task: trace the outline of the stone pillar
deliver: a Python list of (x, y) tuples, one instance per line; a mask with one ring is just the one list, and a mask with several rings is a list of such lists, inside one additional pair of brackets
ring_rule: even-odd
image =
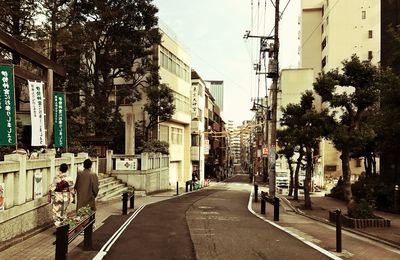
[(54, 70), (50, 69), (45, 70), (45, 71), (47, 79), (45, 86), (44, 94), (45, 98), (45, 113), (46, 113), (45, 117), (46, 137), (46, 141), (47, 147), (52, 147), (54, 142), (53, 141), (53, 124), (54, 120), (53, 109), (53, 71)]
[(60, 156), (63, 158), (68, 158), (69, 160), (70, 165), (69, 170), (69, 175), (75, 182), (77, 175), (77, 170), (75, 164), (75, 157), (74, 153), (64, 153)]
[(150, 154), (146, 153), (141, 153), (141, 171), (147, 170), (148, 168), (148, 155)]
[[(46, 181), (42, 182), (43, 184), (43, 186), (49, 185), (54, 179), (54, 178), (56, 175), (55, 158), (55, 153), (56, 155), (55, 149), (47, 149), (45, 153), (43, 153), (39, 154), (39, 159), (47, 159), (49, 163), (49, 167), (50, 171), (48, 175), (47, 176), (43, 176), (43, 180), (45, 177), (47, 180), (47, 184)], [(45, 187), (45, 192), (44, 190), (43, 194), (46, 194), (48, 190), (48, 187)]]
[(125, 154), (128, 155), (134, 155), (135, 153), (135, 123), (134, 114), (132, 113), (127, 113), (125, 119)]
[[(10, 154), (4, 156), (4, 161), (14, 161), (19, 162), (19, 172), (9, 179), (9, 177), (7, 177), (7, 181), (5, 183), (6, 186), (5, 189), (14, 189), (13, 192), (14, 201), (13, 205), (19, 205), (24, 204), (26, 201), (26, 188), (25, 188), (27, 183), (26, 172), (26, 167), (27, 155), (23, 154)], [(34, 182), (33, 178), (31, 181)], [(10, 194), (9, 192), (6, 193)]]
[(106, 172), (107, 174), (111, 174), (113, 169), (113, 159), (112, 161), (113, 154), (113, 150), (107, 150), (106, 157)]

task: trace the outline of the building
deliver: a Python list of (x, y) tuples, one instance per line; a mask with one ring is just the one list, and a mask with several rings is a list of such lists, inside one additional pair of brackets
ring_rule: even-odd
[(191, 156), (192, 171), (198, 174), (201, 183), (203, 183), (205, 175), (204, 174), (205, 150), (205, 127), (205, 119), (204, 115), (205, 103), (205, 91), (206, 87), (205, 83), (194, 69), (191, 72), (192, 87), (191, 94), (191, 151), (190, 157)]
[(224, 109), (224, 82), (220, 80), (206, 80), (206, 83), (207, 87), (214, 98), (217, 105), (219, 106), (221, 113), (223, 113)]
[[(170, 168), (169, 179), (171, 186), (178, 182), (182, 184), (191, 178), (191, 166), (190, 155), (191, 139), (190, 124), (192, 119), (190, 109), (191, 87), (191, 58), (188, 52), (173, 35), (165, 25), (160, 28), (162, 36), (161, 44), (154, 47), (154, 60), (159, 66), (160, 84), (166, 84), (174, 93), (176, 111), (170, 120), (160, 123), (158, 127), (154, 130), (158, 140), (169, 142), (170, 162)], [(121, 107), (121, 111), (126, 125), (125, 149), (127, 154), (134, 152), (134, 123), (147, 119), (147, 115), (143, 111), (143, 107), (146, 102), (145, 95), (141, 100), (132, 104), (126, 104)], [(115, 82), (116, 85), (127, 83), (121, 79)]]
[[(300, 47), (299, 52), (301, 60), (301, 67), (313, 69), (314, 78), (318, 77), (318, 73), (325, 72), (342, 67), (342, 61), (350, 58), (353, 54), (357, 54), (361, 60), (369, 60), (374, 64), (380, 64), (381, 48), (381, 6), (380, 1), (370, 0), (355, 0), (351, 1), (329, 0), (302, 0), (301, 6), (302, 10), (300, 20), (301, 30), (299, 35), (300, 41)], [(325, 179), (338, 179), (342, 171), (341, 166), (340, 153), (334, 148), (331, 142), (325, 140), (321, 142), (320, 149), (321, 165)], [(364, 169), (359, 158), (350, 161), (350, 168), (353, 180), (357, 179)], [(321, 107), (320, 100), (316, 99), (316, 108)]]

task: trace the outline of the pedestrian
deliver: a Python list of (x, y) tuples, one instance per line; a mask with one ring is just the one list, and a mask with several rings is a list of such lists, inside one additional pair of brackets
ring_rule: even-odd
[(52, 204), (53, 219), (56, 227), (61, 226), (63, 222), (67, 217), (67, 209), (70, 203), (73, 202), (75, 193), (74, 189), (73, 180), (69, 177), (67, 173), (68, 169), (68, 165), (64, 163), (59, 166), (59, 172), (50, 186), (49, 199)]
[(84, 170), (79, 172), (78, 171), (75, 187), (77, 194), (77, 210), (83, 207), (89, 206), (92, 210), (96, 211), (95, 200), (99, 190), (99, 185), (98, 178), (96, 174), (91, 172), (92, 161), (90, 159), (86, 159), (83, 164), (84, 164)]

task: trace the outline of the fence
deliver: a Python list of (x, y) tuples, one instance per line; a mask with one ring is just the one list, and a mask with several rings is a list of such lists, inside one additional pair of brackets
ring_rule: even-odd
[[(76, 156), (71, 153), (66, 153), (62, 154), (61, 158), (55, 158), (55, 155), (51, 153), (40, 154), (39, 159), (28, 159), (26, 155), (22, 154), (17, 154), (5, 155), (5, 160), (0, 162), (0, 184), (2, 191), (0, 194), (0, 229), (0, 242), (6, 241), (15, 237), (15, 236), (48, 224), (52, 221), (51, 216), (51, 210), (48, 206), (47, 195), (50, 185), (57, 173), (61, 164), (66, 163), (69, 167), (69, 174), (75, 181), (78, 170), (83, 170), (83, 161), (88, 158), (88, 153), (80, 153)], [(98, 173), (97, 158), (93, 160), (92, 172)]]

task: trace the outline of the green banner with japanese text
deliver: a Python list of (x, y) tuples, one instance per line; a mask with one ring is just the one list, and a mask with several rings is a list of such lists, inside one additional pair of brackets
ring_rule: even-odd
[(13, 65), (0, 65), (0, 145), (7, 146), (16, 145), (16, 135), (15, 112), (14, 86)]
[(54, 146), (58, 148), (65, 147), (66, 147), (66, 142), (67, 138), (66, 133), (66, 108), (65, 93), (61, 92), (54, 92), (54, 125)]

